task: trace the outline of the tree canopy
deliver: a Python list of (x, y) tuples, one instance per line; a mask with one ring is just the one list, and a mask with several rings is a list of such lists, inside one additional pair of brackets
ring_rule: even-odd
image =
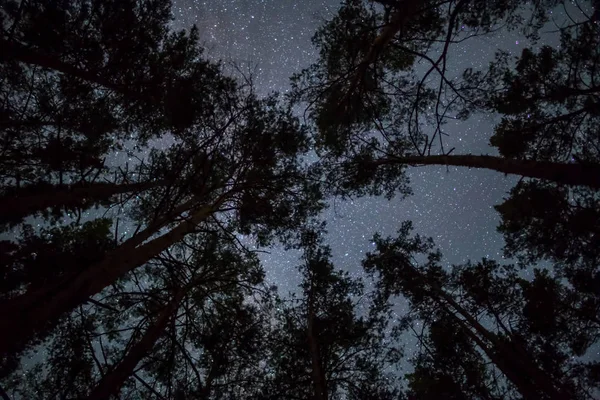
[[(266, 93), (248, 76), (205, 53), (198, 27), (174, 30), (170, 0), (0, 0), (0, 391), (5, 399), (73, 399), (424, 400), (428, 399), (535, 400), (594, 399), (600, 394), (600, 361), (595, 355), (600, 337), (600, 7), (598, 2), (531, 1), (417, 0), (344, 0), (335, 14), (323, 22), (312, 38), (317, 60), (291, 77), (288, 95)], [(403, 222), (393, 237), (375, 233), (361, 265), (343, 269), (327, 240), (331, 235), (321, 213), (330, 202), (366, 196), (409, 196), (418, 178), (409, 179), (406, 168), (425, 165), (481, 168), (521, 178), (495, 206), (504, 243), (504, 260), (484, 259), (451, 264), (413, 221)], [(517, 56), (500, 49), (487, 65), (459, 70), (456, 46), (512, 30), (523, 34), (528, 44)], [(284, 293), (267, 280), (259, 252), (275, 245), (299, 252), (299, 286), (291, 293)], [(487, 136), (492, 154), (455, 154), (446, 127), (483, 115), (498, 117)], [(580, 13), (557, 24), (547, 10), (576, 7)], [(543, 42), (549, 22), (557, 25), (557, 46)]]

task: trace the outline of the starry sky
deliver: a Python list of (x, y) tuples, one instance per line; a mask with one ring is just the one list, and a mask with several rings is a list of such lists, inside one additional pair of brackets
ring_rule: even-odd
[[(333, 201), (324, 216), (328, 223), (329, 241), (336, 265), (356, 275), (361, 274), (360, 261), (373, 245), (370, 240), (375, 232), (392, 236), (403, 220), (413, 220), (417, 233), (432, 237), (443, 253), (447, 265), (489, 257), (502, 260), (502, 239), (495, 228), (500, 220), (492, 205), (498, 204), (518, 178), (489, 171), (428, 166), (411, 169), (409, 173), (414, 194), (406, 199), (395, 198), (389, 201), (384, 198), (366, 197), (347, 202)], [(308, 0), (302, 1), (278, 0), (174, 0), (174, 29), (186, 28), (194, 24), (198, 26), (206, 53), (210, 58), (236, 62), (255, 73), (255, 82), (260, 93), (285, 92), (289, 87), (289, 77), (314, 61), (317, 55), (309, 40), (317, 27), (334, 15), (340, 4), (340, 0)], [(527, 43), (517, 32), (503, 32), (494, 36), (469, 40), (451, 50), (451, 70), (460, 71), (467, 67), (484, 68), (493, 57), (496, 49), (501, 48), (517, 55)], [(494, 116), (479, 115), (460, 125), (448, 127), (447, 148), (456, 147), (455, 153), (494, 154), (494, 150), (487, 144), (495, 121)], [(300, 280), (297, 272), (298, 254), (275, 247), (262, 256), (269, 282), (277, 285), (283, 294), (294, 289)], [(546, 34), (541, 43), (556, 42), (556, 35)]]
[[(404, 220), (413, 220), (416, 233), (433, 237), (443, 254), (446, 266), (486, 257), (502, 260), (502, 236), (495, 231), (500, 218), (492, 206), (499, 203), (519, 178), (491, 171), (437, 166), (429, 166), (409, 169), (413, 195), (405, 199), (368, 197), (347, 201), (333, 200), (323, 216), (328, 224), (328, 243), (332, 248), (334, 264), (356, 276), (360, 276), (362, 269), (360, 263), (367, 251), (373, 250), (372, 235), (377, 232), (385, 236), (394, 234)], [(174, 0), (174, 29), (183, 29), (197, 24), (206, 55), (213, 60), (233, 61), (253, 72), (258, 92), (264, 94), (274, 91), (285, 93), (289, 88), (289, 77), (316, 60), (316, 53), (309, 40), (317, 28), (326, 20), (334, 16), (341, 0)], [(451, 47), (448, 70), (458, 72), (470, 67), (476, 69), (485, 68), (497, 49), (506, 50), (517, 56), (528, 43), (516, 32), (501, 31), (494, 36), (473, 39)], [(488, 144), (497, 116), (479, 115), (459, 124), (447, 127), (446, 148), (456, 147), (454, 154), (496, 154)], [(281, 295), (295, 290), (301, 279), (297, 270), (300, 253), (275, 246), (261, 255), (268, 283), (278, 285)], [(540, 44), (558, 45), (557, 34), (543, 34)], [(127, 160), (127, 154), (118, 154), (112, 162), (119, 165)], [(403, 313), (405, 304), (398, 303), (395, 312)], [(415, 345), (414, 341), (405, 343), (408, 350)], [(561, 19), (560, 14), (552, 18)]]

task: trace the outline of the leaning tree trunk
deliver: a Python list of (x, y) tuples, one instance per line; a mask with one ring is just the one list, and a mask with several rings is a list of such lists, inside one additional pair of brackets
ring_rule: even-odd
[(454, 320), (467, 336), (471, 338), (477, 347), (479, 347), (487, 356), (490, 360), (506, 377), (517, 389), (524, 399), (529, 400), (535, 400), (539, 399), (539, 391), (530, 379), (527, 379), (527, 376), (519, 371), (511, 367), (510, 363), (507, 363), (504, 358), (499, 355), (493, 348), (487, 345), (483, 339), (473, 332), (466, 322), (458, 317), (454, 312), (446, 307), (442, 304), (442, 308), (450, 318)]
[(130, 90), (127, 86), (114, 83), (99, 74), (95, 72), (82, 69), (65, 62), (54, 56), (46, 54), (11, 40), (0, 39), (0, 47), (2, 50), (0, 53), (0, 62), (5, 62), (14, 60), (56, 71), (79, 78), (88, 82), (97, 84), (103, 87), (131, 98), (136, 98), (140, 99), (140, 95)]
[(482, 155), (433, 155), (431, 156), (420, 156), (392, 157), (373, 161), (368, 163), (375, 166), (400, 164), (409, 165), (440, 165), (487, 169), (509, 174), (519, 175), (524, 177), (535, 178), (573, 186), (587, 186), (596, 189), (600, 189), (600, 165), (596, 164), (564, 163), (557, 163), (545, 161), (535, 161), (511, 159), (501, 157)]
[(144, 191), (162, 185), (163, 181), (129, 183), (125, 184), (103, 183), (78, 184), (68, 186), (50, 185), (42, 190), (35, 190), (21, 189), (16, 193), (0, 197), (0, 223), (18, 220), (53, 207), (66, 207), (70, 208), (91, 206), (118, 194)]
[[(103, 261), (91, 266), (70, 279), (65, 279), (53, 287), (33, 293), (26, 293), (16, 298), (5, 302), (0, 308), (0, 326), (11, 326), (11, 330), (4, 330), (0, 335), (0, 354), (13, 354), (18, 352), (40, 332), (79, 305), (85, 303), (87, 299), (98, 293), (137, 267), (143, 265), (162, 252), (183, 239), (186, 235), (194, 231), (197, 225), (212, 215), (228, 199), (232, 192), (222, 194), (214, 204), (202, 207), (198, 210), (188, 219), (178, 225), (167, 233), (137, 247), (130, 245), (123, 245), (106, 256)], [(19, 325), (13, 322), (19, 320)]]
[[(472, 338), (477, 345), (517, 388), (526, 399), (536, 400), (539, 396), (540, 391), (547, 394), (551, 400), (562, 400), (568, 398), (561, 388), (557, 388), (549, 377), (531, 360), (530, 355), (523, 351), (518, 353), (509, 348), (502, 346), (497, 336), (493, 334), (484, 327), (466, 310), (440, 287), (435, 284), (428, 284), (420, 272), (412, 265), (406, 262), (405, 269), (421, 282), (430, 287), (429, 292), (432, 299), (448, 314), (455, 320), (468, 336)], [(487, 346), (481, 338), (488, 342), (491, 346)], [(462, 316), (463, 320), (457, 316)], [(481, 337), (477, 336), (477, 332)]]
[(177, 292), (174, 297), (165, 307), (156, 319), (152, 325), (150, 325), (142, 337), (131, 349), (119, 364), (106, 375), (101, 380), (88, 396), (88, 400), (103, 400), (107, 399), (112, 395), (117, 395), (125, 382), (134, 372), (135, 368), (142, 358), (148, 355), (166, 328), (172, 317), (176, 314), (179, 304), (191, 287), (190, 283)]

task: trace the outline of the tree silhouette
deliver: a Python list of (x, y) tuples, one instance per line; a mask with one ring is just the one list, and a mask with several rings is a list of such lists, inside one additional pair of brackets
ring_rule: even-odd
[[(224, 237), (220, 239), (208, 234), (180, 244), (171, 252), (147, 265), (145, 271), (132, 275), (135, 285), (127, 284), (128, 280), (115, 287), (96, 303), (102, 307), (80, 309), (62, 320), (69, 325), (57, 332), (50, 342), (51, 356), (25, 371), (12, 376), (7, 389), (11, 394), (43, 399), (55, 396), (85, 398), (136, 397), (172, 398), (179, 396), (208, 399), (228, 396), (232, 398), (255, 385), (255, 364), (262, 354), (263, 339), (268, 328), (267, 314), (261, 311), (261, 304), (268, 305), (269, 300), (258, 292), (263, 274), (256, 255), (239, 250)], [(255, 297), (255, 304), (244, 303), (249, 296)], [(148, 286), (145, 291), (138, 291), (145, 280)], [(67, 385), (63, 372), (67, 373), (72, 382)]]
[[(584, 52), (589, 47), (596, 49), (597, 27), (592, 18), (575, 26), (564, 27), (561, 49), (554, 52), (545, 47), (537, 57), (528, 49), (514, 70), (503, 54), (485, 71), (451, 71), (448, 61), (455, 45), (476, 36), (486, 35), (503, 24), (522, 30), (532, 39), (536, 39), (537, 31), (546, 20), (545, 9), (556, 6), (560, 1), (536, 2), (530, 7), (531, 18), (525, 21), (518, 2), (489, 2), (484, 6), (471, 1), (451, 1), (432, 4), (426, 1), (386, 2), (353, 0), (344, 2), (337, 15), (320, 27), (312, 40), (319, 52), (318, 61), (292, 78), (292, 101), (307, 104), (307, 112), (314, 126), (323, 162), (335, 184), (332, 190), (336, 194), (390, 194), (397, 190), (404, 194), (409, 192), (403, 172), (407, 167), (415, 165), (450, 165), (486, 169), (569, 185), (598, 186), (598, 162), (585, 156), (563, 157), (515, 159), (506, 148), (518, 139), (527, 137), (527, 132), (543, 122), (546, 143), (557, 143), (568, 152), (569, 142), (593, 155), (595, 143), (596, 90), (588, 84), (596, 81), (595, 50)], [(493, 111), (508, 115), (497, 127), (491, 144), (501, 147), (502, 158), (472, 154), (452, 155), (444, 148), (445, 124), (450, 120), (463, 120), (480, 111)], [(557, 89), (541, 97), (534, 94), (548, 85)], [(564, 78), (577, 68), (586, 69), (579, 77)], [(537, 73), (540, 63), (547, 64), (548, 73)], [(424, 74), (417, 66), (417, 61), (428, 66)], [(568, 102), (567, 113), (560, 108)], [(535, 108), (540, 117), (532, 117)]]
[[(3, 139), (0, 159), (2, 182), (0, 194), (4, 200), (3, 221), (18, 223), (20, 217), (43, 211), (48, 207), (77, 206), (85, 208), (104, 200), (113, 192), (122, 193), (131, 183), (146, 187), (149, 182), (132, 173), (116, 178), (112, 172), (123, 175), (122, 169), (108, 166), (106, 160), (125, 148), (141, 150), (150, 139), (199, 131), (208, 126), (225, 126), (224, 114), (231, 110), (230, 95), (237, 87), (233, 79), (223, 76), (219, 64), (203, 59), (197, 29), (172, 33), (167, 26), (171, 18), (169, 1), (159, 0), (140, 2), (70, 2), (36, 1), (20, 5), (7, 0), (3, 23), (8, 27), (2, 34), (2, 46), (5, 50), (0, 58), (3, 102), (0, 106), (0, 127)], [(74, 187), (86, 187), (91, 192), (87, 202), (80, 200), (83, 195), (71, 192)], [(114, 183), (112, 191), (91, 190), (97, 184)], [(132, 186), (130, 192), (140, 191), (140, 187)], [(70, 195), (61, 195), (62, 190), (70, 191)], [(34, 200), (28, 196), (35, 194), (40, 196)], [(59, 190), (53, 197), (50, 190)]]
[[(413, 318), (428, 327), (424, 334), (419, 334), (423, 349), (416, 361), (415, 372), (408, 376), (410, 393), (417, 398), (431, 396), (434, 391), (445, 387), (449, 396), (456, 398), (501, 398), (515, 389), (524, 398), (587, 398), (599, 384), (586, 378), (596, 369), (595, 364), (580, 361), (576, 357), (581, 356), (596, 339), (598, 330), (595, 312), (588, 313), (589, 307), (595, 304), (590, 297), (561, 283), (560, 279), (552, 276), (546, 271), (536, 270), (532, 281), (521, 278), (514, 267), (501, 265), (491, 260), (484, 260), (479, 263), (454, 266), (450, 274), (440, 266), (441, 254), (433, 250), (433, 242), (418, 235), (411, 236), (412, 224), (404, 223), (397, 238), (375, 237), (377, 251), (368, 255), (363, 265), (368, 273), (380, 273), (379, 289), (384, 297), (401, 294), (409, 300), (412, 308)], [(449, 365), (460, 366), (459, 370), (449, 371)], [(417, 263), (417, 258), (426, 260)]]
[(70, 185), (53, 185), (46, 183), (41, 183), (11, 190), (7, 189), (4, 195), (0, 200), (1, 215), (0, 222), (15, 224), (22, 222), (24, 217), (34, 215), (39, 212), (43, 212), (49, 208), (56, 214), (61, 215), (65, 211), (86, 209), (93, 205), (99, 205), (105, 203), (110, 203), (111, 198), (123, 194), (138, 194), (146, 190), (153, 189), (165, 183), (161, 181), (125, 183), (118, 184), (105, 182), (81, 183)]
[[(172, 31), (170, 0), (1, 1), (0, 83), (0, 323), (0, 397), (36, 399), (340, 399), (590, 399), (600, 392), (600, 364), (589, 357), (600, 336), (599, 152), (598, 28), (597, 11), (561, 27), (559, 47), (537, 46), (538, 31), (548, 19), (547, 9), (563, 4), (562, 0), (516, 1), (348, 0), (313, 36), (319, 60), (292, 78), (292, 89), (285, 102), (275, 94), (259, 96), (249, 77), (238, 78), (204, 55), (197, 29)], [(358, 279), (334, 266), (323, 225), (314, 220), (331, 196), (410, 194), (406, 168), (418, 165), (458, 166), (491, 170), (523, 177), (496, 209), (501, 217), (499, 229), (506, 241), (505, 255), (515, 259), (516, 265), (486, 259), (446, 267), (432, 240), (412, 233), (412, 224), (404, 223), (395, 238), (374, 237), (374, 249), (362, 262), (369, 279)], [(499, 30), (518, 29), (534, 43), (514, 59), (501, 51), (486, 70), (452, 70), (455, 44)], [(268, 246), (276, 242), (303, 252), (298, 293), (283, 297), (265, 283), (259, 258), (247, 245)], [(501, 116), (489, 139), (500, 155), (453, 154), (444, 141), (447, 122), (465, 120), (482, 111)], [(403, 369), (401, 350), (409, 334), (419, 343), (409, 370)], [(296, 105), (307, 104), (309, 126), (301, 125)], [(402, 302), (409, 306), (407, 315), (398, 315), (394, 306)]]
[[(290, 148), (290, 136), (302, 141), (301, 133), (294, 133), (294, 121), (291, 116), (276, 109), (261, 111), (262, 103), (247, 104), (248, 118), (238, 130), (228, 131), (228, 138), (222, 138), (216, 149), (228, 152), (219, 154), (211, 165), (212, 178), (216, 181), (200, 196), (193, 193), (186, 195), (180, 206), (174, 207), (168, 203), (161, 206), (172, 210), (150, 222), (143, 230), (121, 244), (101, 261), (78, 274), (59, 279), (38, 290), (32, 290), (6, 302), (2, 307), (3, 318), (11, 319), (13, 315), (19, 315), (23, 323), (18, 331), (6, 332), (3, 346), (7, 349), (14, 343), (23, 341), (34, 333), (37, 327), (53, 320), (103, 289), (133, 269), (147, 262), (198, 229), (197, 225), (207, 222), (221, 212), (237, 210), (241, 229), (246, 232), (255, 234), (265, 242), (271, 232), (283, 232), (292, 229), (308, 215), (319, 209), (318, 198), (308, 196), (298, 156), (302, 146), (301, 142)], [(195, 180), (200, 178), (194, 169), (188, 179)], [(165, 231), (160, 230), (174, 222), (175, 226)], [(264, 143), (270, 143), (269, 151), (265, 151)], [(184, 219), (177, 221), (183, 213), (188, 214)], [(244, 207), (250, 207), (249, 214)]]
[(300, 295), (289, 300), (280, 300), (277, 307), (275, 328), (269, 340), (270, 356), (267, 365), (268, 377), (260, 398), (270, 399), (293, 398), (335, 399), (343, 394), (351, 399), (367, 398), (378, 399), (391, 399), (398, 394), (394, 376), (384, 370), (399, 361), (402, 352), (395, 345), (390, 343), (391, 317), (388, 304), (378, 302), (367, 293), (361, 281), (352, 278), (347, 274), (335, 269), (329, 260), (330, 254), (319, 238), (319, 230), (303, 232), (303, 263), (299, 268), (302, 278)]
[[(170, 3), (159, 2), (115, 4), (37, 2), (12, 11), (14, 32), (4, 38), (14, 43), (1, 63), (7, 70), (33, 75), (40, 66), (53, 87), (68, 79), (79, 88), (74, 93), (88, 92), (115, 106), (109, 110), (123, 119), (115, 128), (115, 141), (134, 129), (133, 141), (142, 147), (149, 138), (170, 133), (172, 145), (164, 150), (152, 149), (148, 157), (127, 170), (115, 170), (112, 178), (105, 172), (106, 183), (72, 176), (67, 180), (62, 170), (55, 176), (38, 179), (39, 169), (29, 177), (26, 186), (14, 177), (7, 180), (4, 199), (15, 206), (8, 212), (17, 219), (49, 207), (58, 210), (97, 204), (110, 208), (118, 204), (132, 209), (128, 216), (136, 228), (134, 234), (121, 241), (101, 259), (71, 273), (56, 275), (41, 287), (25, 286), (0, 304), (0, 319), (7, 322), (18, 316), (21, 322), (14, 330), (2, 332), (0, 351), (4, 354), (18, 354), (39, 332), (44, 332), (63, 316), (127, 275), (131, 271), (146, 264), (188, 236), (207, 229), (222, 230), (235, 241), (234, 231), (254, 235), (260, 244), (266, 244), (275, 237), (285, 240), (293, 237), (297, 224), (322, 209), (319, 179), (308, 179), (312, 172), (303, 165), (301, 157), (309, 148), (309, 138), (288, 106), (282, 105), (275, 95), (259, 99), (250, 85), (225, 76), (218, 63), (203, 60), (196, 30), (171, 33), (167, 27)], [(23, 197), (22, 193), (30, 193), (48, 186), (60, 189), (49, 196)], [(43, 22), (57, 31), (40, 38), (33, 25)], [(20, 102), (9, 102), (8, 115), (20, 113)], [(18, 85), (6, 98), (20, 98)], [(40, 110), (24, 108), (34, 116)], [(71, 26), (74, 30), (62, 32), (63, 26)], [(52, 138), (60, 133), (53, 130), (48, 133)], [(71, 97), (59, 100), (70, 105)], [(29, 132), (23, 136), (37, 136), (38, 132)], [(114, 194), (125, 193), (124, 201)], [(26, 56), (34, 51), (40, 58)]]

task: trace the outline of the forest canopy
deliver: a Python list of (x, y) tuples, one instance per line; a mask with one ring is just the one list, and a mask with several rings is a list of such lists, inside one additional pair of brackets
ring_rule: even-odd
[[(600, 5), (599, 1), (344, 0), (311, 37), (316, 58), (291, 76), (287, 94), (266, 93), (242, 68), (208, 55), (198, 26), (175, 29), (171, 0), (0, 0), (0, 397), (4, 399), (215, 399), (532, 400), (594, 399), (600, 397), (600, 179)], [(495, 174), (517, 176), (518, 181), (495, 206), (505, 256), (449, 264), (433, 239), (419, 233), (418, 221), (401, 222), (394, 235), (364, 231), (369, 249), (353, 274), (336, 264), (328, 237), (342, 233), (330, 231), (323, 211), (338, 200), (407, 198), (425, 175), (410, 175), (411, 169), (428, 166), (486, 169)], [(498, 47), (494, 58), (480, 68), (456, 68), (456, 45), (518, 31), (528, 43), (517, 55)], [(300, 284), (291, 294), (277, 288), (266, 277), (260, 253), (276, 245), (297, 252)], [(446, 126), (468, 122), (485, 115), (496, 119), (486, 137), (492, 154), (455, 153)], [(550, 25), (557, 43), (545, 40)], [(551, 11), (563, 16), (558, 24)]]

